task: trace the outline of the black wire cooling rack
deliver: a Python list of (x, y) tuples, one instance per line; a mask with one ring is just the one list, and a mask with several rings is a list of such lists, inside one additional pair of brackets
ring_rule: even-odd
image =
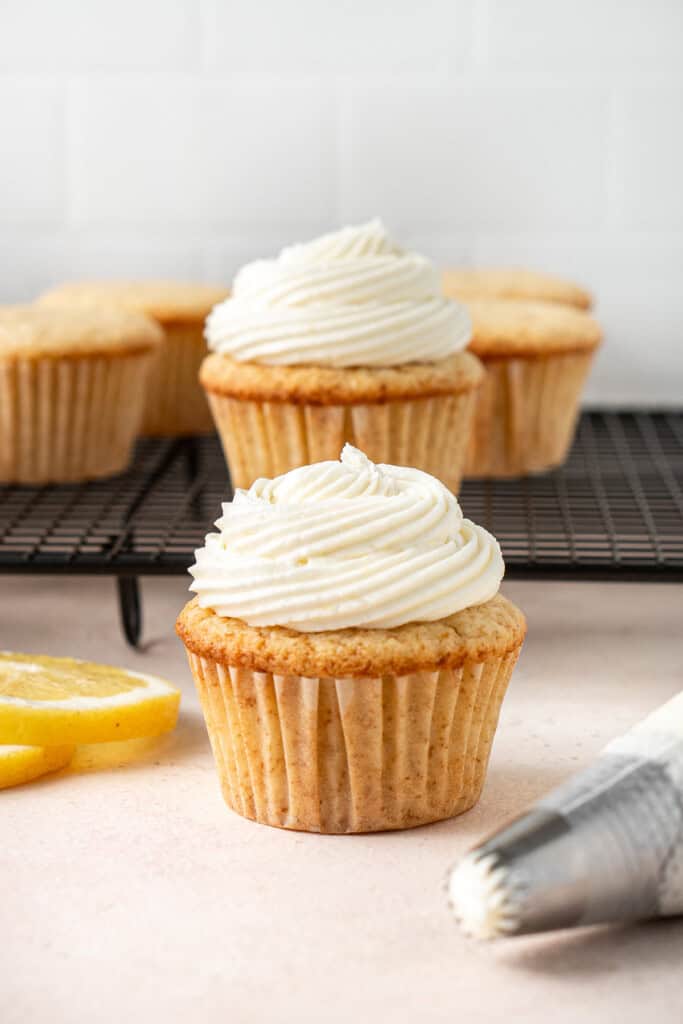
[[(466, 480), (459, 497), (466, 515), (490, 529), (501, 542), (509, 578), (598, 580), (683, 581), (683, 412), (592, 412), (582, 414), (569, 458), (563, 467), (546, 474), (507, 481)], [(139, 441), (133, 466), (125, 474), (108, 480), (78, 485), (0, 486), (0, 571), (10, 573), (64, 573), (109, 574), (117, 578), (123, 628), (130, 643), (137, 644), (142, 627), (138, 580), (140, 575), (182, 574), (232, 491), (217, 437)]]

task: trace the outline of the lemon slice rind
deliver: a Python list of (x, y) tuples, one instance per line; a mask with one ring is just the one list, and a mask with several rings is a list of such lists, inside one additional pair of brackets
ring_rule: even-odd
[(51, 772), (56, 771), (68, 765), (72, 758), (75, 749), (73, 745), (64, 745), (56, 747), (13, 745), (0, 746), (0, 790), (20, 785), (31, 781)]
[[(181, 692), (159, 677), (126, 669), (124, 675), (139, 684), (130, 689), (104, 696), (77, 696), (52, 699), (27, 699), (20, 696), (0, 694), (0, 744), (46, 747), (116, 741), (156, 736), (173, 729), (176, 724)], [(74, 659), (41, 658), (41, 665), (68, 661), (76, 666), (92, 664)], [(21, 662), (22, 669), (32, 663)], [(12, 652), (1, 652), (7, 656), (12, 657)], [(0, 677), (2, 672), (2, 662), (0, 658)], [(123, 672), (112, 667), (112, 672)]]

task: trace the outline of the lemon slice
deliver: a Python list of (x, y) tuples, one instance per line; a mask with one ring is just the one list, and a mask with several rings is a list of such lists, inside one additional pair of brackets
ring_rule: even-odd
[(59, 769), (67, 765), (71, 761), (74, 751), (73, 745), (54, 747), (20, 746), (13, 745), (9, 746), (0, 746), (0, 790), (28, 782), (45, 774)]
[(0, 653), (0, 744), (17, 744), (45, 747), (113, 741), (155, 736), (172, 729), (176, 724), (181, 693), (168, 683), (156, 677), (127, 670), (74, 659), (10, 653)]

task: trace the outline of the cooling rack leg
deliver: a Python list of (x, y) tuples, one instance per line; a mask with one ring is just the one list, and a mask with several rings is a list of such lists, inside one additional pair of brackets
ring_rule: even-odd
[[(198, 437), (188, 437), (185, 442), (185, 450), (186, 468), (189, 486), (194, 485), (200, 469), (200, 445)], [(202, 501), (200, 493), (196, 493), (192, 498), (190, 502), (190, 507), (193, 515), (198, 519), (203, 517), (202, 508)]]
[(126, 638), (130, 646), (137, 647), (140, 641), (142, 622), (139, 585), (137, 576), (117, 576), (117, 587), (119, 603), (119, 609), (121, 624)]
[(194, 482), (200, 467), (200, 450), (199, 439), (196, 437), (188, 437), (185, 442), (185, 452), (187, 473), (190, 485)]

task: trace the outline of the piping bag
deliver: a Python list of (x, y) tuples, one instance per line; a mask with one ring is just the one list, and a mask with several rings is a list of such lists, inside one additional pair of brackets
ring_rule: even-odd
[(533, 808), (472, 851), (449, 872), (447, 883), (450, 904), (464, 931), (477, 938), (487, 939), (601, 923), (639, 920), (683, 914), (683, 691), (604, 749), (594, 763), (540, 800)]

